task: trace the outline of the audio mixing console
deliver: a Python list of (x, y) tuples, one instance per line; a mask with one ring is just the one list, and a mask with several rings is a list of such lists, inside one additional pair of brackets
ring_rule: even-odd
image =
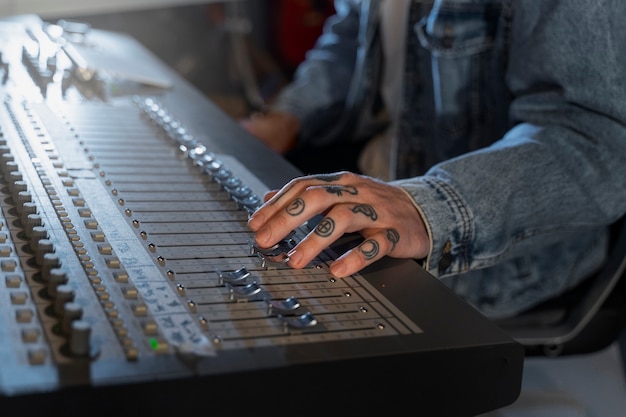
[(250, 136), (187, 83), (128, 36), (94, 29), (75, 30), (75, 24), (47, 24), (35, 16), (19, 16), (0, 21), (1, 76), (0, 99), (0, 415), (85, 415), (92, 411), (160, 415), (177, 414), (246, 415), (258, 411), (300, 414), (415, 409), (415, 415), (473, 415), (512, 403), (520, 390), (523, 349), (413, 262), (385, 259), (359, 274), (337, 281), (328, 274), (328, 265), (351, 241), (349, 236), (320, 256), (306, 268), (294, 271), (285, 265), (284, 252), (307, 232), (306, 224), (270, 251), (257, 249), (245, 221), (269, 187), (278, 187), (299, 172)]

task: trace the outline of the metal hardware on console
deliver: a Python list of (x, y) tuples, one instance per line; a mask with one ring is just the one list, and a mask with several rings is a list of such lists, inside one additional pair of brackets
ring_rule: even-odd
[(258, 410), (274, 413), (356, 412), (413, 407), (417, 415), (474, 415), (512, 403), (519, 393), (524, 349), (411, 261), (383, 260), (359, 274), (340, 280), (331, 279), (327, 265), (351, 242), (348, 236), (301, 271), (288, 268), (285, 252), (307, 233), (306, 225), (269, 252), (254, 247), (247, 216), (261, 204), (263, 193), (299, 174), (293, 167), (252, 138), (195, 89), (126, 35), (91, 29), (78, 40), (64, 36), (61, 26), (47, 24), (30, 15), (0, 21), (3, 80), (0, 92), (0, 407), (23, 416), (35, 411), (63, 415), (85, 415), (88, 411), (113, 412), (123, 405), (125, 413), (248, 415)]

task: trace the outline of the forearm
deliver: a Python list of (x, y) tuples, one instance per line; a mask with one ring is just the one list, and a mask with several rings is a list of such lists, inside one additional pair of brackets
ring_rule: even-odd
[(397, 182), (410, 192), (425, 214), (433, 244), (427, 267), (433, 272), (444, 275), (457, 273), (493, 264), (523, 245), (547, 244), (554, 239), (564, 239), (568, 232), (609, 224), (626, 212), (626, 116), (624, 75), (626, 70), (626, 32), (619, 21), (626, 12), (626, 3), (615, 1), (598, 2), (575, 0), (579, 5), (570, 1), (517, 2), (514, 15), (506, 80), (513, 98), (509, 114), (515, 127), (490, 147), (442, 163), (432, 168), (425, 177)]

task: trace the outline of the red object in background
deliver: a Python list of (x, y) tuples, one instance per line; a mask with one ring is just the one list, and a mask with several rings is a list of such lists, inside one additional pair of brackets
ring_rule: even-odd
[(327, 17), (334, 13), (333, 0), (276, 0), (274, 29), (276, 54), (282, 65), (292, 72), (298, 64), (304, 60), (306, 52), (313, 47), (323, 28), (324, 22)]

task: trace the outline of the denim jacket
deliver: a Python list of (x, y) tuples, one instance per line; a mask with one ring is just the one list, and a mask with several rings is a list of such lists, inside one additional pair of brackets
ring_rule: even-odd
[[(407, 42), (415, 53), (404, 81), (407, 107), (394, 147), (396, 184), (404, 189), (414, 200), (427, 225), (433, 248), (423, 266), (487, 316), (502, 317), (516, 314), (577, 284), (604, 263), (608, 246), (607, 226), (626, 213), (626, 24), (626, 2), (622, 0), (422, 0), (419, 20), (409, 27)], [(363, 136), (373, 125), (380, 69), (377, 0), (336, 1), (336, 15), (328, 20), (324, 32), (295, 75), (294, 82), (282, 92), (274, 107), (294, 114), (302, 121), (301, 144), (321, 144)]]

